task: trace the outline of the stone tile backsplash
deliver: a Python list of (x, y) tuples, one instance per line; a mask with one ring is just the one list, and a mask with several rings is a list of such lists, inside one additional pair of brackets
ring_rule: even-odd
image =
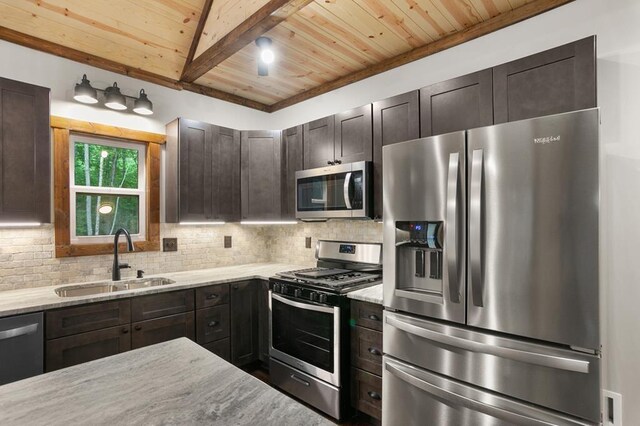
[[(122, 271), (123, 278), (134, 277), (136, 269), (141, 269), (150, 274), (209, 268), (228, 265), (269, 261), (305, 265), (314, 265), (315, 245), (318, 239), (382, 242), (382, 224), (373, 222), (345, 221), (331, 221), (322, 223), (301, 223), (296, 225), (256, 226), (233, 224), (218, 226), (185, 226), (170, 224), (161, 224), (161, 237), (178, 237), (178, 252), (123, 253), (120, 259), (133, 267)], [(113, 257), (109, 255), (63, 258), (54, 258), (54, 225), (46, 225), (36, 228), (0, 229), (0, 291), (90, 281), (110, 279)], [(223, 242), (225, 235), (231, 235), (233, 239), (232, 248), (225, 250)], [(312, 249), (305, 248), (305, 237), (312, 237)]]

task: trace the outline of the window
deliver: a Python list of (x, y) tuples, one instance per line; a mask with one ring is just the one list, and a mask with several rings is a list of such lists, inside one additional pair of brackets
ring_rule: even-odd
[(165, 135), (139, 131), (52, 116), (51, 125), (53, 131), (54, 163), (55, 251), (57, 257), (109, 254), (113, 253), (113, 234), (120, 228), (126, 228), (131, 233), (136, 251), (158, 251), (160, 247), (160, 159), (161, 145), (165, 143)]
[(145, 201), (146, 184), (145, 173), (145, 144), (89, 137), (84, 135), (71, 135), (69, 148), (70, 156), (70, 183), (71, 243), (85, 243), (112, 242), (112, 237), (119, 228), (127, 229), (135, 241), (144, 241), (146, 228)]

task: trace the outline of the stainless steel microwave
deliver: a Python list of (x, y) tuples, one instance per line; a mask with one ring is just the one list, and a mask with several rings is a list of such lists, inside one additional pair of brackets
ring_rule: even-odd
[(336, 218), (358, 218), (362, 219), (370, 217), (371, 171), (371, 161), (358, 162), (324, 167), (296, 172), (296, 218), (304, 220), (312, 220)]

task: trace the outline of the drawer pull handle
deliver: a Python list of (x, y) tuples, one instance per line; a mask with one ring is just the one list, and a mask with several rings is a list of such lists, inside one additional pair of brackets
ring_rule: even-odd
[(380, 356), (381, 355), (382, 355), (381, 351), (376, 348), (370, 347), (369, 349), (368, 347), (368, 352), (374, 355)]
[(369, 319), (375, 321), (380, 321), (380, 317), (374, 314), (372, 314), (368, 316)]
[(129, 329), (127, 328), (123, 328), (122, 331), (123, 334), (127, 334), (129, 331)]
[(206, 299), (211, 300), (219, 297), (218, 294), (213, 293), (206, 295)]
[(137, 331), (138, 331), (142, 330), (142, 326), (138, 325), (137, 325), (133, 328)]
[(369, 391), (366, 393), (370, 396), (369, 397), (375, 400), (381, 400), (381, 395), (378, 393), (373, 391)]
[(214, 321), (209, 322), (208, 325), (210, 327), (214, 327), (219, 324), (218, 322), (214, 320)]
[(291, 374), (290, 378), (308, 387), (310, 384), (309, 382), (298, 377), (294, 374)]

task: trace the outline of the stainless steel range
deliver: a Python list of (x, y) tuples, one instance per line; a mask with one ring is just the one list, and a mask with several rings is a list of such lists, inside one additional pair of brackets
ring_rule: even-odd
[(346, 297), (347, 292), (381, 283), (382, 244), (373, 243), (359, 243), (336, 241), (319, 241), (316, 249), (317, 267), (280, 273), (270, 279), (269, 305), (270, 309), (270, 367), (271, 383), (337, 419), (342, 419), (347, 415), (349, 404), (348, 373), (349, 351), (349, 301)]

